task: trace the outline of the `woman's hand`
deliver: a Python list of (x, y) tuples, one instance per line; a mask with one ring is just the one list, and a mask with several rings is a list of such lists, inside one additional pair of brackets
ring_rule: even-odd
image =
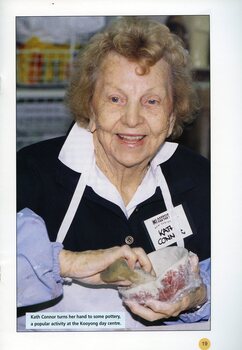
[[(104, 284), (100, 277), (100, 273), (104, 270), (115, 261), (120, 258), (125, 258), (130, 268), (133, 269), (138, 263), (144, 271), (148, 272), (152, 272), (152, 266), (150, 261), (148, 257), (142, 248), (131, 248), (127, 245), (125, 245), (121, 247), (113, 247), (108, 249), (79, 252), (74, 252), (66, 250), (62, 250), (59, 255), (60, 268), (62, 277), (70, 277), (74, 279), (77, 279), (83, 282), (93, 284)], [(123, 281), (117, 284), (121, 285), (128, 285), (131, 283), (128, 281)]]
[[(134, 301), (127, 300), (125, 303), (133, 313), (141, 317), (146, 320), (151, 321), (155, 321), (161, 319), (165, 319), (178, 316), (181, 313), (195, 308), (199, 305), (203, 305), (207, 300), (207, 292), (206, 287), (203, 283), (201, 286), (194, 291), (186, 294), (176, 303), (167, 302), (163, 302), (155, 300), (150, 300), (143, 306)], [(194, 278), (200, 279), (199, 261), (197, 255), (193, 255), (189, 258), (190, 260), (191, 268), (194, 274)]]
[(151, 321), (155, 321), (161, 319), (165, 319), (178, 316), (182, 312), (192, 309), (199, 305), (205, 304), (207, 297), (206, 289), (205, 285), (201, 285), (196, 291), (188, 294), (183, 297), (179, 302), (173, 303), (166, 302), (162, 302), (155, 300), (151, 300), (147, 301), (145, 306), (140, 305), (136, 302), (127, 300), (125, 304), (129, 307), (130, 311), (146, 320)]

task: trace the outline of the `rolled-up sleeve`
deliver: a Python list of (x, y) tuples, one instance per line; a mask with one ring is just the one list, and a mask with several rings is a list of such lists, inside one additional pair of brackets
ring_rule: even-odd
[(58, 259), (59, 251), (63, 248), (62, 244), (55, 242), (50, 242), (48, 236), (46, 227), (43, 219), (27, 208), (26, 208), (17, 213), (17, 306), (19, 307), (31, 305), (48, 301), (59, 297), (63, 294), (62, 280), (60, 276), (60, 268)]

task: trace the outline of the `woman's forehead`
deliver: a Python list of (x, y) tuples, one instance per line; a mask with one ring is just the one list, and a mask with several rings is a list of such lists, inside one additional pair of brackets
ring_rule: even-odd
[(97, 81), (100, 80), (111, 83), (111, 84), (116, 82), (111, 79), (117, 79), (120, 81), (132, 80), (143, 81), (150, 81), (170, 82), (170, 67), (168, 63), (164, 59), (160, 59), (157, 63), (150, 67), (146, 73), (142, 74), (142, 68), (138, 61), (131, 60), (117, 53), (110, 53), (104, 58), (100, 67)]

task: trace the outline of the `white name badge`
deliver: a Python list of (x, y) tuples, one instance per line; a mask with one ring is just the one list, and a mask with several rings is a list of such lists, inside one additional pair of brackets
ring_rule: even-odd
[(170, 245), (176, 243), (182, 239), (189, 236), (193, 234), (193, 233), (187, 218), (182, 205), (179, 205), (174, 208), (174, 213), (176, 216), (177, 224), (180, 229), (180, 234), (174, 233), (174, 228), (172, 222), (170, 213), (167, 211), (150, 218), (144, 221), (146, 227), (156, 250)]

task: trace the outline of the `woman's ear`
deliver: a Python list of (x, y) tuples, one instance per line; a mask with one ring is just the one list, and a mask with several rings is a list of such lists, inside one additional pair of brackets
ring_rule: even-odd
[(95, 115), (92, 105), (91, 107), (91, 115), (89, 121), (88, 129), (91, 133), (95, 132), (96, 128)]
[(96, 124), (93, 116), (91, 119), (90, 117), (88, 128), (88, 130), (92, 133), (96, 131)]
[(169, 125), (167, 137), (169, 137), (172, 133), (175, 123), (176, 119), (176, 117), (174, 113), (172, 113), (169, 117), (169, 122), (168, 120)]

